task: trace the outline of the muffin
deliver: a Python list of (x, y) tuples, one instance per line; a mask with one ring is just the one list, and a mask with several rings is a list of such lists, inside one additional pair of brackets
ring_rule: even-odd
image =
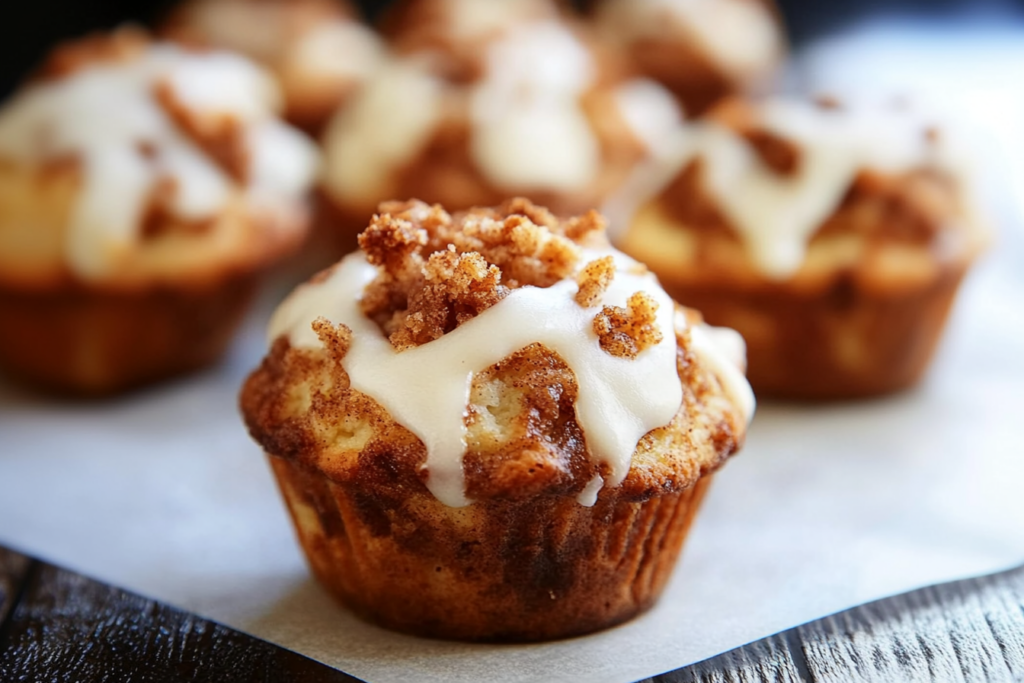
[(813, 103), (777, 99), (754, 103), (734, 99), (713, 110), (706, 122), (690, 127), (677, 142), (677, 154), (662, 190), (642, 204), (618, 241), (622, 249), (649, 264), (675, 299), (700, 309), (710, 323), (736, 328), (746, 339), (751, 384), (759, 395), (815, 400), (872, 396), (902, 389), (918, 381), (931, 359), (960, 280), (988, 240), (973, 205), (969, 179), (959, 152), (943, 132), (907, 106), (842, 106), (830, 100)]
[(173, 13), (163, 27), (164, 36), (187, 45), (220, 48), (237, 52), (259, 63), (272, 72), (277, 79), (284, 96), (286, 119), (314, 135), (318, 133), (332, 114), (348, 100), (357, 89), (369, 79), (383, 57), (383, 46), (374, 32), (360, 22), (350, 4), (341, 0), (188, 0)]
[(669, 93), (650, 81), (628, 79), (622, 63), (603, 51), (581, 27), (561, 18), (554, 4), (546, 2), (506, 2), (458, 21), (439, 10), (471, 3), (449, 2), (419, 2), (394, 10), (392, 43), (398, 53), (330, 124), (324, 136), (325, 170), (322, 181), (324, 217), (350, 249), (380, 202), (393, 197), (415, 197), (456, 210), (499, 203), (513, 196), (527, 196), (562, 216), (580, 213), (598, 204), (627, 178), (637, 163), (649, 156), (662, 130), (679, 123), (680, 113)]
[(688, 116), (698, 117), (727, 95), (745, 92), (763, 86), (777, 70), (784, 58), (785, 40), (773, 3), (768, 0), (599, 0), (594, 11), (594, 22), (601, 34), (625, 51), (641, 73), (661, 83), (672, 91), (683, 105)]
[(435, 67), (439, 73), (456, 82), (469, 81), (479, 78), (486, 65), (481, 56), (487, 51), (490, 42), (500, 38), (516, 25), (559, 20), (565, 16), (559, 4), (553, 0), (419, 0), (397, 0), (386, 9), (380, 23), (382, 32), (392, 50), (401, 55), (431, 53), (436, 61)]
[(678, 308), (644, 267), (607, 246), (599, 213), (561, 220), (522, 198), (494, 208), (454, 213), (416, 201), (384, 203), (359, 239), (364, 251), (355, 252), (299, 289), (275, 312), (270, 328), (271, 351), (241, 391), (241, 409), (250, 432), (267, 453), (313, 572), (328, 590), (355, 613), (387, 627), (424, 636), (480, 641), (536, 641), (586, 633), (627, 620), (652, 605), (663, 588), (713, 472), (742, 445), (754, 398), (742, 374), (742, 341), (733, 331), (708, 328), (694, 311)]
[(190, 53), (151, 41), (142, 33), (125, 30), (84, 40), (57, 49), (39, 73), (0, 109), (0, 329), (0, 367), (39, 386), (75, 393), (98, 394), (114, 392), (208, 364), (221, 353), (244, 312), (261, 272), (299, 246), (309, 221), (303, 198), (315, 172), (316, 150), (308, 140), (275, 119), (278, 94), (270, 78), (242, 58), (222, 53)]

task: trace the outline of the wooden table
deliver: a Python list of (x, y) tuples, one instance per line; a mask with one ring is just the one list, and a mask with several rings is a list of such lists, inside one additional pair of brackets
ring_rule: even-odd
[[(358, 680), (293, 652), (204, 619), (0, 547), (0, 681), (302, 681), (332, 683)], [(713, 682), (771, 682), (1024, 681), (1024, 567), (992, 576), (950, 583), (875, 602), (786, 631), (703, 662), (648, 680), (652, 683)]]

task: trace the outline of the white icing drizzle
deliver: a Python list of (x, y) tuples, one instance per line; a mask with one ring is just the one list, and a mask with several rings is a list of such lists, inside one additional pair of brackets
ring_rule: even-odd
[(556, 21), (527, 22), (514, 27), (490, 46), (487, 55), (487, 76), (472, 89), (470, 106), (474, 130), (471, 150), (475, 163), (494, 184), (507, 189), (526, 192), (539, 190), (572, 191), (581, 189), (591, 183), (599, 168), (600, 148), (579, 99), (595, 78), (595, 68), (589, 52), (566, 26)]
[[(112, 272), (137, 246), (141, 215), (154, 184), (167, 177), (176, 184), (170, 210), (186, 220), (214, 217), (228, 200), (235, 183), (180, 130), (154, 98), (158, 84), (169, 86), (178, 102), (201, 117), (229, 115), (246, 125), (251, 154), (256, 163), (255, 186), (263, 197), (292, 200), (310, 185), (318, 159), (313, 143), (274, 120), (278, 92), (268, 77), (244, 59), (225, 53), (191, 54), (166, 45), (155, 45), (138, 58), (125, 63), (97, 64), (63, 79), (30, 85), (0, 111), (0, 156), (31, 165), (69, 156), (82, 163), (83, 185), (70, 217), (65, 257), (73, 272), (86, 279), (99, 279)], [(140, 145), (151, 148), (152, 154), (142, 153)]]
[(804, 261), (809, 240), (824, 221), (835, 210), (860, 170), (867, 169), (888, 173), (899, 173), (926, 166), (953, 167), (942, 141), (930, 142), (926, 136), (927, 124), (907, 110), (863, 106), (857, 109), (825, 109), (809, 103), (776, 99), (763, 102), (757, 109), (759, 120), (764, 129), (796, 144), (800, 155), (798, 170), (793, 176), (782, 176), (767, 168), (746, 141), (725, 128), (709, 124), (695, 126), (696, 149), (705, 161), (707, 188), (745, 242), (754, 261), (768, 277), (783, 279), (795, 273)]
[(691, 350), (705, 362), (718, 378), (731, 402), (739, 408), (741, 414), (749, 424), (753, 417), (756, 405), (755, 396), (742, 370), (746, 364), (746, 347), (742, 336), (737, 332), (729, 328), (702, 325), (690, 326)]
[(591, 507), (596, 503), (598, 495), (604, 484), (604, 479), (597, 473), (587, 484), (577, 497), (577, 502), (584, 507)]
[(393, 171), (416, 156), (434, 133), (443, 115), (443, 99), (445, 84), (431, 73), (425, 63), (410, 59), (394, 59), (379, 68), (375, 74), (349, 106), (341, 109), (332, 119), (324, 135), (325, 163), (323, 180), (336, 197), (355, 202), (376, 201), (388, 193), (388, 182)]
[[(579, 500), (586, 505), (604, 484), (615, 487), (626, 477), (638, 439), (652, 429), (666, 425), (680, 408), (682, 392), (676, 368), (676, 353), (674, 304), (650, 273), (638, 274), (633, 261), (617, 251), (585, 252), (580, 265), (611, 252), (618, 270), (598, 306), (584, 309), (573, 300), (578, 288), (574, 279), (565, 279), (548, 288), (524, 287), (512, 291), (505, 299), (439, 339), (403, 352), (396, 352), (375, 323), (364, 317), (358, 305), (363, 289), (378, 273), (361, 252), (346, 257), (326, 280), (301, 286), (277, 309), (268, 330), (271, 340), (285, 334), (294, 348), (318, 348), (321, 344), (310, 325), (318, 316), (352, 329), (352, 343), (343, 361), (353, 388), (374, 398), (399, 422), (419, 437), (427, 448), (428, 487), (441, 502), (454, 507), (471, 503), (465, 496), (462, 457), (466, 447), (464, 422), (473, 374), (532, 343), (540, 343), (558, 354), (575, 373), (579, 389), (575, 410), (594, 462), (607, 466), (607, 482), (591, 482)], [(605, 305), (625, 307), (629, 295), (643, 290), (658, 303), (657, 323), (664, 339), (632, 360), (612, 356), (601, 349), (592, 327), (593, 317)]]
[(700, 46), (713, 63), (734, 78), (743, 79), (764, 74), (776, 64), (783, 50), (782, 38), (775, 19), (766, 5), (756, 0), (606, 0), (600, 16), (603, 26), (609, 33), (627, 41), (648, 37), (671, 38), (672, 31), (681, 29)]
[(930, 141), (927, 136), (928, 122), (908, 109), (862, 105), (829, 110), (802, 101), (770, 99), (755, 106), (759, 127), (794, 144), (800, 153), (797, 172), (783, 176), (765, 165), (746, 139), (727, 128), (709, 121), (694, 123), (666, 136), (664, 147), (670, 153), (637, 171), (637, 182), (630, 182), (604, 206), (612, 218), (612, 232), (620, 233), (635, 209), (655, 194), (694, 158), (702, 158), (705, 187), (745, 244), (755, 266), (768, 277), (781, 280), (792, 276), (803, 264), (811, 237), (836, 209), (860, 170), (897, 174), (919, 168), (939, 168), (957, 177), (961, 176), (958, 153), (945, 136)]
[[(430, 53), (411, 58), (394, 58), (379, 70), (348, 106), (334, 116), (323, 139), (327, 157), (323, 182), (337, 199), (360, 204), (375, 203), (392, 193), (388, 186), (396, 169), (415, 158), (430, 140), (445, 116), (468, 115), (471, 124), (470, 151), (475, 168), (495, 186), (511, 194), (545, 191), (574, 192), (590, 186), (600, 169), (601, 150), (592, 126), (581, 105), (581, 97), (594, 81), (596, 68), (588, 48), (559, 20), (515, 22), (487, 46), (485, 77), (468, 86), (448, 83), (431, 71)], [(520, 2), (511, 2), (508, 8), (519, 7)]]

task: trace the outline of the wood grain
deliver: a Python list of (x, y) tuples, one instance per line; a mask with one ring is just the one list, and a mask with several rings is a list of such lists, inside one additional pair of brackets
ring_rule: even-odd
[[(170, 607), (0, 548), (0, 681), (310, 681), (314, 683), (347, 683), (358, 680), (287, 650)], [(906, 681), (1024, 682), (1024, 568), (995, 575), (932, 587), (858, 607), (778, 634), (697, 664), (650, 679), (643, 683), (886, 683)]]
[(17, 602), (0, 630), (0, 681), (261, 681), (272, 682), (298, 680), (319, 683), (348, 683), (359, 680), (271, 644), (192, 615), (44, 563), (35, 563)]
[(825, 682), (872, 681), (1023, 681), (1024, 674), (1024, 568), (988, 577), (931, 587), (860, 607), (800, 627), (798, 631), (813, 680)]
[(652, 683), (757, 683), (801, 681), (820, 683), (973, 682), (1024, 682), (1024, 568), (990, 576), (935, 586), (872, 603), (821, 619), (691, 666), (648, 680)]

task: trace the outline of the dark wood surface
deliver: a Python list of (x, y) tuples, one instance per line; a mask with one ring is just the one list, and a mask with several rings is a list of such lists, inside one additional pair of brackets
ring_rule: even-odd
[(79, 681), (178, 681), (255, 682), (308, 681), (312, 683), (346, 683), (359, 680), (300, 655), (182, 611), (0, 548), (0, 681), (52, 682)]
[[(269, 681), (351, 682), (359, 680), (300, 655), (201, 618), (0, 547), (0, 681)], [(1023, 568), (991, 576), (936, 586), (862, 606), (790, 630), (683, 669), (650, 679), (644, 683), (731, 683), (955, 681), (1024, 682), (1024, 572)]]

